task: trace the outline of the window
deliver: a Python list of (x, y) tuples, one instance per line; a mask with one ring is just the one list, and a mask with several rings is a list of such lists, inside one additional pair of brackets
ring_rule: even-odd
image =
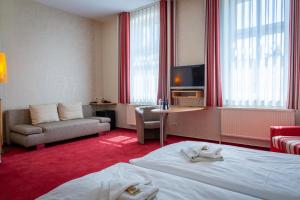
[(288, 58), (289, 14), (289, 0), (221, 0), (221, 57), (223, 102), (224, 106), (257, 107), (285, 107), (287, 96), (288, 72)]
[(153, 6), (149, 7), (136, 11), (130, 13), (130, 102), (134, 104), (147, 105), (151, 105), (156, 104), (157, 98), (158, 87), (159, 65), (159, 49), (160, 27), (160, 11), (159, 4), (154, 4)]

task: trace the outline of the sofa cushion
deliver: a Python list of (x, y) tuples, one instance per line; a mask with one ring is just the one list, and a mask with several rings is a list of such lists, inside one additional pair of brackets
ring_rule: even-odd
[(46, 123), (47, 122), (59, 121), (59, 119), (57, 109), (57, 105), (55, 104), (45, 104), (43, 105), (30, 105), (29, 107), (32, 124)]
[(88, 119), (74, 119), (76, 120), (72, 120), (56, 122), (47, 123), (37, 125), (44, 129), (43, 130), (45, 137), (44, 139), (45, 143), (50, 143), (52, 142), (65, 140), (78, 137), (94, 134), (99, 133), (105, 131), (109, 131), (110, 125), (109, 123), (101, 123), (100, 124), (98, 120)]
[(38, 134), (25, 135), (13, 132), (10, 133), (10, 138), (13, 142), (14, 143), (21, 145), (25, 147), (28, 147), (40, 144), (44, 144), (45, 142), (44, 137), (45, 137), (44, 133)]
[(300, 136), (275, 136), (271, 138), (273, 139), (272, 140), (273, 146), (282, 152), (293, 154), (300, 154)]
[(111, 119), (107, 117), (88, 117), (88, 119), (93, 119), (97, 120), (102, 123), (110, 123), (111, 121)]
[(44, 130), (42, 131), (47, 131), (55, 129), (70, 127), (74, 127), (75, 128), (77, 126), (93, 124), (99, 124), (99, 121), (94, 119), (73, 119), (75, 120), (70, 120), (54, 122), (38, 124), (37, 126), (41, 127)]
[(22, 125), (16, 125), (12, 127), (11, 128), (10, 130), (17, 133), (25, 135), (38, 134), (42, 133), (43, 131), (41, 127), (34, 126), (25, 124), (20, 124)]
[(147, 121), (145, 122), (144, 123), (144, 127), (147, 129), (153, 129), (160, 128), (160, 121)]
[(83, 117), (82, 103), (78, 102), (76, 103), (59, 103), (58, 106), (58, 111), (60, 119), (61, 120), (67, 120), (78, 119), (82, 119)]

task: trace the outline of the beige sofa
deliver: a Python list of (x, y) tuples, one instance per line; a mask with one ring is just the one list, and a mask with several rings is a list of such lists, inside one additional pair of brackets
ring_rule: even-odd
[(72, 120), (44, 123), (33, 125), (31, 123), (30, 113), (29, 109), (15, 110), (9, 110), (5, 112), (5, 119), (6, 135), (5, 139), (7, 144), (15, 143), (27, 147), (59, 141), (70, 139), (82, 136), (90, 135), (103, 132), (110, 130), (110, 118), (98, 117), (94, 117), (94, 112), (91, 106), (87, 105), (83, 105), (83, 111), (84, 119), (74, 119)]

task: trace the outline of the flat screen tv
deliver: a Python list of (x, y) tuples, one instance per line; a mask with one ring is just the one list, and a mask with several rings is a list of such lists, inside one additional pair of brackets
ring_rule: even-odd
[(171, 89), (202, 89), (204, 88), (205, 76), (205, 65), (203, 64), (201, 65), (179, 66), (173, 67), (172, 66), (171, 75)]

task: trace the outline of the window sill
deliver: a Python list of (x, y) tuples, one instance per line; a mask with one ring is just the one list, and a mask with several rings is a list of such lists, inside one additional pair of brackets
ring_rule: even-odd
[(294, 109), (280, 108), (271, 108), (255, 107), (218, 107), (218, 109), (223, 110), (221, 109), (228, 110), (251, 110), (256, 111), (254, 110), (265, 111), (277, 111), (281, 112), (284, 111), (295, 112), (295, 110)]

